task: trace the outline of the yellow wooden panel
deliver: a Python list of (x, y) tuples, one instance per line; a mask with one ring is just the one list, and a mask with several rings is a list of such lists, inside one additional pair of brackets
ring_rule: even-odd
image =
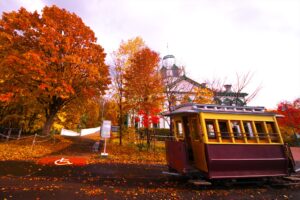
[(202, 170), (200, 171), (208, 172), (207, 164), (206, 161), (206, 157), (204, 143), (202, 143), (198, 141), (192, 141), (192, 146), (194, 158), (194, 162), (197, 169)]
[(229, 120), (227, 119), (234, 120), (240, 120), (257, 121), (274, 121), (274, 120), (273, 116), (263, 116), (255, 115), (239, 114), (241, 115), (235, 114), (217, 113), (201, 113), (204, 115), (202, 115), (204, 119), (216, 119)]

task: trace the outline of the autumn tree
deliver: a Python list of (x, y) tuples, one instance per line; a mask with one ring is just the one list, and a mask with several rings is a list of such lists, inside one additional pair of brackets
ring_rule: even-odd
[(205, 104), (214, 104), (214, 92), (210, 89), (206, 87), (201, 87), (203, 86), (196, 88), (194, 90), (195, 96), (193, 100), (194, 103)]
[(112, 98), (102, 98), (100, 101), (100, 106), (99, 113), (100, 111), (99, 120), (101, 122), (104, 120), (110, 120), (112, 124), (113, 125), (117, 125), (119, 122), (119, 118), (118, 109), (119, 109), (118, 105), (116, 101), (116, 99)]
[[(143, 111), (145, 114), (145, 120), (149, 119), (150, 111), (161, 106), (163, 101), (163, 90), (162, 79), (160, 75), (158, 70), (159, 64), (159, 54), (146, 47), (135, 53), (131, 61), (130, 66), (126, 69), (124, 77), (125, 79), (125, 98), (130, 100), (131, 107), (139, 111)], [(146, 126), (147, 140), (147, 144), (149, 148), (150, 142), (150, 135), (148, 130), (148, 126)]]
[(292, 135), (296, 136), (297, 135), (295, 134), (300, 132), (300, 98), (298, 98), (292, 102), (284, 101), (279, 103), (277, 107), (277, 113), (283, 116), (283, 117), (278, 118), (278, 122), (282, 132), (285, 135)]
[(3, 13), (0, 23), (0, 73), (0, 98), (2, 102), (7, 102), (18, 101), (22, 99), (33, 102), (43, 110), (44, 116), (43, 134), (48, 134), (58, 112), (67, 105), (72, 102), (79, 99), (93, 98), (102, 95), (110, 82), (108, 68), (104, 63), (105, 55), (103, 48), (96, 43), (96, 38), (92, 30), (84, 24), (80, 18), (75, 14), (59, 8), (55, 6), (44, 8), (41, 15), (36, 12), (31, 13), (22, 7), (18, 12)]
[(134, 54), (145, 46), (144, 42), (140, 37), (136, 37), (136, 38), (128, 40), (127, 42), (122, 41), (120, 45), (119, 49), (112, 54), (113, 60), (113, 64), (111, 72), (112, 72), (112, 88), (114, 91), (114, 97), (118, 106), (119, 119), (118, 122), (120, 128), (119, 135), (120, 133), (119, 142), (120, 146), (122, 143), (122, 137), (124, 118), (124, 113), (129, 109), (123, 108), (125, 107), (124, 88), (125, 79), (124, 77), (125, 71), (130, 65)]
[[(248, 73), (242, 74), (236, 73), (236, 77), (232, 85), (230, 84), (226, 84), (227, 81), (228, 83), (227, 77), (226, 77), (222, 79), (215, 78), (211, 80), (208, 80), (204, 81), (209, 89), (211, 89), (214, 93), (215, 97), (218, 96), (225, 96), (229, 95), (233, 99), (231, 103), (231, 104), (235, 105), (239, 105), (241, 104), (246, 105), (256, 97), (260, 91), (262, 87), (259, 85), (252, 91), (245, 93), (246, 88), (252, 83), (252, 80), (254, 76), (254, 73), (250, 72), (246, 72)], [(225, 86), (230, 86), (230, 87), (229, 91), (225, 90), (224, 92), (223, 88)], [(240, 102), (241, 97), (243, 100), (243, 102)], [(216, 103), (218, 103), (218, 100), (216, 100)]]

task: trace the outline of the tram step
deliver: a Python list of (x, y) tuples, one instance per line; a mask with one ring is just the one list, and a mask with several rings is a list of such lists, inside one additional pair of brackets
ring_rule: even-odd
[(180, 173), (172, 172), (163, 171), (162, 174), (174, 176), (181, 176), (181, 174)]
[(189, 183), (191, 183), (198, 186), (208, 186), (212, 185), (212, 183), (204, 180), (189, 180)]
[(292, 181), (300, 181), (300, 177), (290, 176), (288, 177), (284, 177), (284, 179)]

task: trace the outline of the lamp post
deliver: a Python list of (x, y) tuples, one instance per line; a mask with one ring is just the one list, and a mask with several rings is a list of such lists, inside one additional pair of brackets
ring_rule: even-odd
[(103, 124), (104, 112), (105, 98), (104, 100), (103, 98), (102, 107), (101, 120)]

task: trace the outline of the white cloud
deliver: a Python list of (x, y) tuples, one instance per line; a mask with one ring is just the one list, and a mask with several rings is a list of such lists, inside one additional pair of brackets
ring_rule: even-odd
[(185, 65), (189, 76), (200, 82), (209, 79), (218, 78), (222, 79), (227, 77), (228, 81), (234, 82), (236, 73), (245, 73), (250, 71), (254, 73), (253, 81), (246, 92), (251, 92), (262, 83), (263, 88), (251, 105), (263, 105), (267, 107), (274, 107), (282, 100), (292, 100), (300, 96), (300, 0), (213, 0), (154, 0), (150, 1), (144, 0), (100, 0), (89, 0), (57, 1), (51, 0), (37, 1), (14, 0), (8, 1), (0, 2), (0, 11), (4, 10), (9, 11), (13, 9), (18, 9), (20, 4), (29, 10), (41, 9), (45, 5), (55, 4), (77, 14), (95, 32), (99, 42), (108, 54), (117, 49), (121, 41), (137, 36), (141, 36), (151, 48), (161, 53), (162, 56), (168, 53), (175, 55), (179, 62)]
[(21, 4), (28, 10), (32, 12), (35, 11), (41, 12), (41, 11), (45, 5), (42, 0), (20, 0)]

